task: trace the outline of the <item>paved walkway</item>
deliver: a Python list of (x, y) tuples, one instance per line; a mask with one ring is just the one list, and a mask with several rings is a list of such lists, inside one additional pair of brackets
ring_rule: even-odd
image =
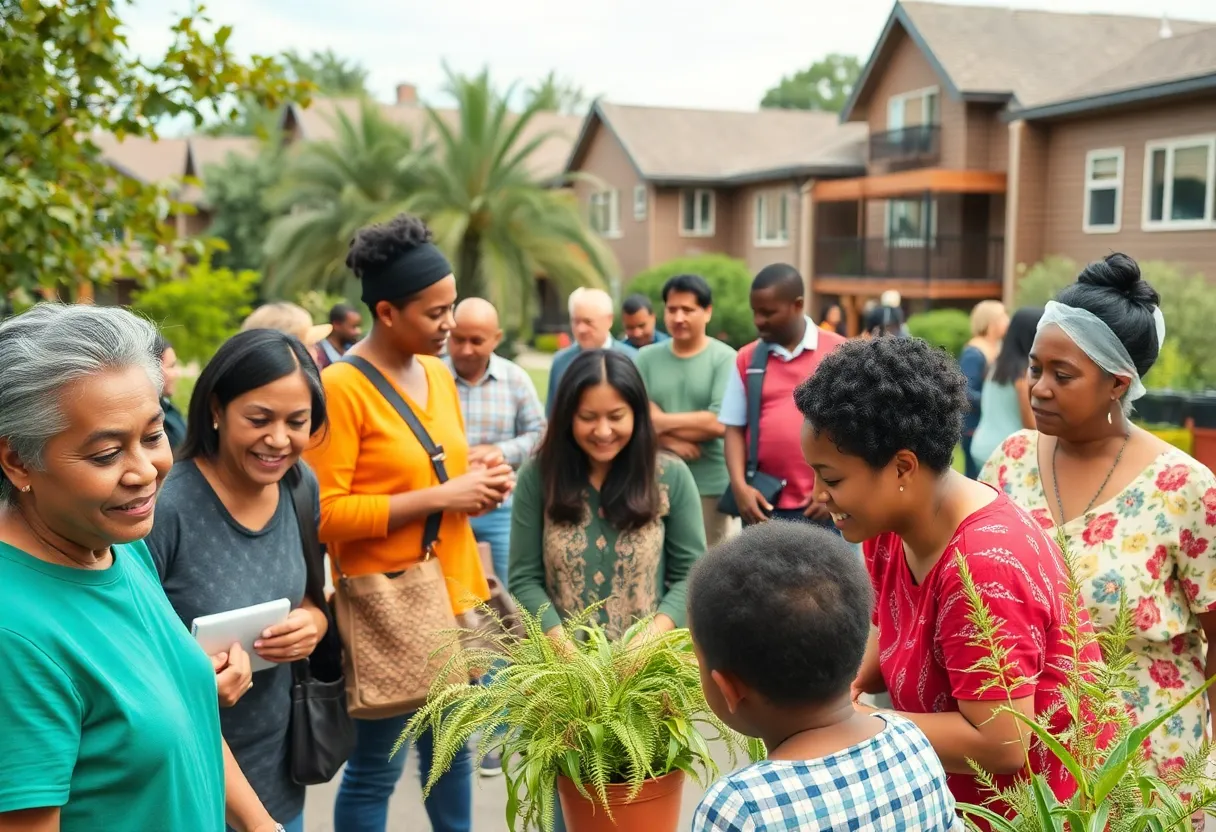
[(515, 362), (525, 369), (550, 370), (553, 360), (553, 355), (548, 353), (539, 352), (526, 346), (521, 346), (517, 355), (516, 354)]

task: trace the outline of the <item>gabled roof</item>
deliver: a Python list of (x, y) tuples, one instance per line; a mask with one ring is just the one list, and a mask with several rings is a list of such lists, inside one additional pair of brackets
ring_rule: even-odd
[(111, 134), (93, 134), (89, 138), (100, 149), (104, 160), (125, 176), (150, 184), (158, 184), (181, 178), (185, 173), (188, 154), (188, 141), (183, 138), (168, 138), (154, 139), (142, 136), (128, 136), (120, 140)]
[(225, 161), (232, 154), (246, 158), (252, 158), (257, 154), (262, 142), (255, 137), (227, 136), (193, 136), (188, 139), (188, 152), (186, 175), (202, 178), (207, 166)]
[(865, 125), (840, 124), (834, 113), (795, 110), (723, 111), (622, 105), (598, 101), (593, 106), (567, 164), (567, 171), (579, 170), (596, 129), (603, 127), (617, 139), (641, 179), (661, 185), (698, 184), (738, 184), (801, 176), (858, 174), (864, 172)]
[[(1016, 107), (1029, 108), (1058, 97), (1063, 84), (1099, 78), (1128, 60), (1128, 56), (1161, 42), (1162, 21), (1157, 18), (1012, 9), (1008, 7), (954, 5), (913, 0), (896, 4), (841, 118), (849, 119), (857, 103), (869, 94), (875, 78), (882, 73), (901, 32), (906, 34), (928, 59), (949, 95), (956, 98), (996, 102), (1011, 101)], [(1209, 23), (1170, 20), (1169, 26), (1175, 36), (1183, 36), (1213, 26)]]
[[(543, 134), (551, 134), (536, 150), (530, 158), (531, 173), (545, 180), (556, 179), (564, 173), (566, 160), (578, 133), (581, 117), (555, 113), (544, 112), (534, 115), (519, 141), (524, 144)], [(355, 98), (333, 98), (319, 97), (313, 98), (309, 107), (303, 108), (293, 104), (285, 111), (284, 119), (294, 119), (304, 140), (325, 141), (334, 138), (333, 123), (339, 113), (356, 122), (359, 117), (362, 100)], [(431, 127), (426, 107), (410, 104), (389, 104), (374, 102), (386, 119), (405, 128), (413, 134), (422, 134)], [(459, 127), (459, 111), (449, 108), (436, 108), (437, 115), (450, 127)]]
[(1216, 25), (1183, 35), (1159, 39), (1133, 55), (1125, 61), (1102, 74), (1032, 107), (1013, 110), (1009, 117), (1021, 119), (1043, 119), (1099, 110), (1154, 100), (1165, 96), (1204, 91), (1216, 92)]

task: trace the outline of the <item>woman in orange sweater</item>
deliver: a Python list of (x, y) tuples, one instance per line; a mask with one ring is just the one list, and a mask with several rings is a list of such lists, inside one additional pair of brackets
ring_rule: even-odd
[[(362, 297), (374, 318), (370, 334), (348, 353), (372, 363), (403, 396), (433, 441), (443, 449), (450, 479), (441, 485), (423, 448), (397, 412), (357, 367), (345, 361), (332, 364), (322, 375), (330, 418), (329, 435), (305, 457), (317, 473), (321, 506), (320, 536), (339, 571), (348, 576), (401, 571), (421, 561), (424, 522), (430, 514), (443, 511), (435, 554), (447, 579), (454, 612), (461, 613), (490, 596), (468, 518), (499, 506), (513, 486), (512, 468), (498, 459), (470, 466), (460, 405), (452, 375), (437, 357), (452, 327), (456, 288), (449, 263), (432, 243), (430, 231), (416, 217), (402, 215), (388, 223), (361, 229), (352, 244), (346, 263), (362, 281)], [(404, 767), (406, 754), (389, 755), (410, 714), (381, 719), (356, 721), (357, 741), (335, 801), (335, 832), (384, 832), (389, 799)], [(434, 832), (467, 832), (471, 829), (472, 761), (467, 750), (458, 755), (425, 804)], [(418, 743), (424, 782), (431, 764), (432, 747), (428, 734)]]

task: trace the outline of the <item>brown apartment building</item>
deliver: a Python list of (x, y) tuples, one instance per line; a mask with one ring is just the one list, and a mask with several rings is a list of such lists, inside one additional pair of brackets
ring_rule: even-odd
[(841, 124), (834, 114), (777, 110), (750, 112), (629, 106), (599, 101), (593, 106), (570, 156), (566, 171), (582, 175), (573, 185), (594, 229), (600, 233), (617, 258), (623, 283), (652, 266), (674, 258), (720, 252), (745, 260), (754, 271), (773, 261), (791, 262), (810, 274), (809, 213), (811, 186), (819, 177), (858, 176), (864, 172), (864, 124)]
[(865, 175), (816, 183), (811, 190), (812, 288), (819, 305), (838, 298), (854, 316), (863, 301), (891, 288), (899, 290), (912, 308), (933, 304), (966, 306), (986, 296), (1011, 299), (1019, 271), (1051, 254), (1083, 262), (1120, 249), (1142, 260), (1167, 259), (1216, 277), (1216, 24), (1183, 21), (909, 2), (896, 4), (841, 120), (869, 127)]

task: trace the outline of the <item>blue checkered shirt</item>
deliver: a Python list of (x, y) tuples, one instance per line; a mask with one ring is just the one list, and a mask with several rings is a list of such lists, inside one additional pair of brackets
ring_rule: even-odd
[(475, 383), (470, 384), (456, 373), (448, 355), (442, 358), (454, 376), (464, 418), (468, 445), (491, 444), (499, 447), (508, 463), (517, 469), (531, 454), (543, 432), (546, 421), (535, 387), (527, 372), (511, 361), (493, 353), (486, 373)]
[(791, 830), (888, 830), (895, 832), (962, 832), (964, 825), (955, 812), (955, 802), (946, 785), (946, 774), (926, 737), (909, 719), (889, 714), (881, 714), (888, 725), (873, 738), (824, 758), (804, 761), (766, 760), (742, 769), (716, 782), (705, 795), (694, 816), (693, 832), (787, 832)]

